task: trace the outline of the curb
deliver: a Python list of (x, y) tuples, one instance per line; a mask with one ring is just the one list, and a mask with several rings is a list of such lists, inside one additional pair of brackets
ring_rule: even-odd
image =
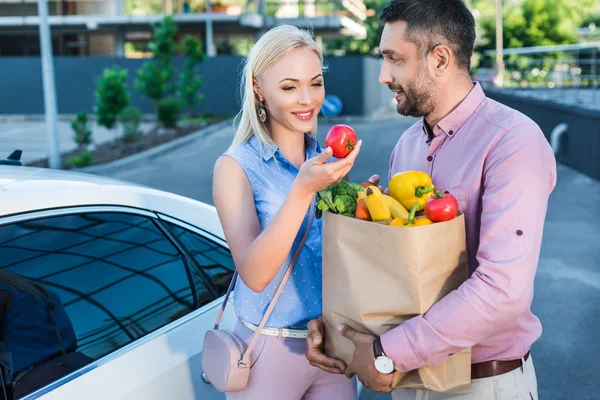
[[(45, 114), (0, 114), (0, 123), (30, 122), (45, 122)], [(57, 121), (64, 122), (69, 122), (76, 118), (76, 114), (57, 114)], [(142, 122), (155, 122), (156, 120), (153, 114), (142, 114)], [(93, 113), (87, 113), (88, 118), (88, 122), (95, 122), (97, 119)]]
[(232, 124), (232, 119), (225, 120), (187, 135), (183, 137), (176, 139), (170, 141), (133, 155), (107, 163), (83, 168), (75, 168), (70, 171), (72, 171), (97, 174), (113, 168), (122, 167), (142, 160), (151, 158), (162, 153), (209, 135)]
[[(162, 153), (186, 144), (195, 140), (206, 136), (231, 125), (234, 119), (230, 118), (180, 138), (162, 144), (139, 153), (117, 160), (108, 163), (87, 167), (70, 169), (73, 171), (85, 173), (100, 174), (113, 168), (119, 168), (140, 161), (149, 159)], [(349, 123), (359, 121), (369, 121), (374, 119), (370, 117), (360, 116), (338, 116), (320, 120), (319, 123), (325, 123), (332, 124), (348, 122)]]

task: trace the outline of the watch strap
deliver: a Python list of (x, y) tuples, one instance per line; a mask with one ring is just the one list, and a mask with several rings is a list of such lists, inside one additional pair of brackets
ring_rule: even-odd
[(379, 335), (373, 343), (373, 347), (374, 357), (376, 358), (382, 356), (386, 356), (383, 350), (382, 344)]

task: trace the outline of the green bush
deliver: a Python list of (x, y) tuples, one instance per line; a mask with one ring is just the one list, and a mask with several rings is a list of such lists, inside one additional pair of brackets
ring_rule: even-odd
[(128, 142), (132, 142), (136, 141), (139, 136), (139, 130), (141, 119), (141, 112), (137, 108), (133, 107), (127, 107), (119, 116), (119, 121), (122, 126), (122, 131), (123, 139)]
[(73, 137), (73, 141), (77, 144), (79, 148), (89, 145), (92, 141), (92, 132), (88, 126), (88, 118), (86, 112), (81, 112), (77, 114), (75, 119), (71, 122), (71, 126), (74, 132)]
[(161, 22), (153, 25), (153, 31), (154, 37), (148, 46), (153, 55), (153, 59), (145, 62), (137, 73), (137, 78), (135, 84), (135, 89), (143, 95), (156, 103), (173, 92), (174, 88), (171, 81), (174, 74), (173, 61), (177, 48), (176, 39), (178, 28), (172, 16), (165, 16)]
[(85, 151), (79, 155), (69, 158), (65, 163), (66, 168), (79, 168), (89, 166), (93, 164), (93, 155), (90, 151)]
[(197, 66), (204, 61), (205, 57), (202, 41), (196, 37), (188, 34), (180, 43), (181, 50), (187, 59), (185, 65), (183, 73), (180, 74), (180, 96), (184, 105), (188, 108), (188, 112), (203, 99), (203, 95), (198, 91), (203, 83), (202, 78), (197, 75)]
[(158, 102), (157, 107), (157, 116), (159, 121), (166, 127), (172, 128), (176, 127), (180, 116), (182, 106), (180, 100), (176, 98), (167, 98)]
[(118, 116), (129, 104), (129, 97), (126, 84), (128, 71), (119, 67), (115, 66), (111, 68), (105, 68), (101, 77), (97, 80), (96, 85), (95, 98), (96, 96), (95, 114), (97, 118), (97, 122), (99, 126), (103, 126), (109, 129), (113, 128), (117, 120)]

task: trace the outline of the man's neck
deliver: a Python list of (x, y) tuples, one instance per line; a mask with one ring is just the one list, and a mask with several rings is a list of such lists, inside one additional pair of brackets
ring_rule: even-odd
[(436, 107), (434, 111), (425, 117), (425, 119), (429, 125), (432, 128), (447, 115), (451, 113), (467, 96), (473, 88), (474, 86), (473, 82), (469, 79), (462, 79), (456, 84), (446, 86), (439, 94), (440, 102)]

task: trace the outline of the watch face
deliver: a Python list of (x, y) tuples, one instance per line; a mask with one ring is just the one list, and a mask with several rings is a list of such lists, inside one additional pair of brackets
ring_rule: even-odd
[(383, 356), (381, 356), (375, 359), (375, 367), (380, 373), (387, 374), (392, 373), (395, 369), (395, 367), (393, 362), (390, 358)]

